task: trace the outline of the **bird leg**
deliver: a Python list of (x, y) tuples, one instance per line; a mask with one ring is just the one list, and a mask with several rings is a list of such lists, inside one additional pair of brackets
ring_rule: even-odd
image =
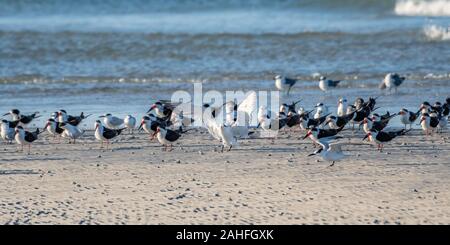
[(227, 149), (228, 153), (230, 150), (231, 152), (232, 146), (231, 144), (228, 150)]
[(221, 153), (225, 152), (224, 151), (224, 145), (222, 145), (221, 148)]
[(29, 144), (28, 147), (28, 155), (30, 155), (31, 149), (31, 144)]
[(336, 161), (332, 161), (332, 164), (327, 167), (331, 167), (334, 166), (335, 162)]

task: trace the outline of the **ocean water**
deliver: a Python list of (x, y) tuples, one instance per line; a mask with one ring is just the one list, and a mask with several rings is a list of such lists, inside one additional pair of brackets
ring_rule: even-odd
[[(155, 99), (169, 98), (172, 92), (179, 89), (192, 91), (192, 82), (202, 82), (205, 90), (214, 89), (221, 91), (229, 89), (258, 90), (274, 90), (273, 75), (283, 74), (301, 79), (288, 100), (305, 99), (302, 106), (309, 107), (322, 100), (333, 108), (340, 95), (352, 100), (359, 96), (365, 97), (383, 94), (376, 87), (387, 72), (396, 72), (406, 75), (407, 79), (397, 95), (385, 95), (379, 100), (384, 110), (396, 111), (402, 107), (415, 108), (424, 100), (443, 100), (450, 95), (450, 0), (251, 0), (247, 1), (229, 0), (132, 0), (80, 1), (58, 0), (35, 1), (29, 0), (0, 0), (0, 110), (5, 112), (12, 108), (18, 108), (25, 112), (41, 111), (44, 115), (63, 108), (74, 114), (83, 111), (97, 115), (109, 112), (121, 115), (130, 113), (140, 117)], [(343, 81), (339, 89), (328, 95), (319, 92), (316, 80), (319, 74)]]

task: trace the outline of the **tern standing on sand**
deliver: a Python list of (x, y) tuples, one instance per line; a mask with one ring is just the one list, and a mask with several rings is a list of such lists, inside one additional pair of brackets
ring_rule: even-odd
[(103, 118), (104, 123), (107, 128), (114, 129), (119, 128), (124, 122), (124, 120), (120, 118), (113, 116), (109, 113), (106, 114), (99, 117), (102, 118)]
[(335, 143), (329, 144), (329, 142), (325, 140), (318, 140), (317, 143), (322, 147), (313, 153), (307, 156), (311, 156), (319, 154), (322, 158), (324, 160), (332, 162), (330, 166), (328, 167), (334, 166), (335, 162), (343, 159), (349, 156), (345, 155), (342, 151), (341, 147), (342, 143)]
[(136, 126), (136, 120), (133, 116), (129, 115), (127, 115), (124, 119), (124, 124), (127, 129), (129, 129), (130, 133), (132, 134), (134, 129)]

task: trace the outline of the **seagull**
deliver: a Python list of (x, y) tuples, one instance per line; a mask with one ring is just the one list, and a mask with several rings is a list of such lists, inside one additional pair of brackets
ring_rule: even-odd
[(379, 88), (382, 89), (382, 90), (387, 88), (390, 92), (393, 87), (395, 89), (395, 93), (397, 92), (397, 88), (404, 82), (405, 78), (400, 76), (396, 73), (388, 73), (385, 77), (383, 81), (380, 83)]
[[(179, 128), (179, 129), (175, 131), (175, 130), (166, 129), (162, 127), (158, 126), (156, 130), (155, 134), (159, 142), (164, 146), (163, 150), (166, 151), (172, 151), (173, 147), (173, 143), (179, 139), (183, 133), (185, 133), (190, 130), (188, 130), (182, 131), (182, 128)], [(169, 147), (170, 146), (169, 150), (167, 147)]]
[(13, 139), (14, 139), (15, 133), (15, 129), (18, 125), (20, 121), (19, 120), (15, 121), (8, 121), (3, 119), (3, 120), (0, 121), (0, 134), (1, 138), (11, 144)]
[(291, 89), (296, 83), (299, 80), (295, 79), (286, 77), (284, 77), (280, 75), (276, 75), (274, 78), (276, 88), (280, 91), (287, 91), (287, 94), (288, 96)]
[[(82, 136), (85, 131), (84, 130), (80, 130), (78, 127), (74, 126), (69, 123), (63, 123), (65, 122), (59, 124), (60, 129), (61, 128), (64, 129), (63, 135), (68, 137), (74, 141), (71, 143), (75, 144), (76, 143), (76, 139)], [(69, 142), (70, 144), (70, 139)]]
[(83, 112), (81, 112), (80, 116), (76, 116), (68, 115), (66, 111), (67, 110), (61, 109), (58, 113), (58, 121), (61, 123), (66, 123), (70, 124), (74, 126), (78, 126), (81, 122), (83, 120), (90, 116), (90, 115), (85, 116)]
[(431, 135), (431, 132), (438, 127), (440, 120), (437, 116), (432, 116), (428, 113), (423, 113), (421, 116), (420, 120), (420, 124), (422, 128), (426, 135)]
[(222, 145), (221, 152), (223, 152), (224, 148), (226, 147), (230, 148), (227, 150), (230, 151), (233, 145), (238, 145), (237, 138), (231, 127), (219, 122), (215, 119), (217, 108), (213, 108), (209, 106), (207, 106), (204, 112), (203, 120), (204, 126), (207, 129), (211, 136), (217, 140), (221, 141)]
[(384, 144), (391, 141), (392, 140), (398, 136), (404, 135), (411, 130), (409, 130), (401, 129), (403, 130), (388, 132), (380, 131), (374, 130), (376, 129), (371, 129), (366, 135), (363, 139), (363, 141), (367, 138), (369, 138), (369, 141), (377, 143), (377, 147), (380, 152), (382, 152)]
[(21, 145), (21, 150), (23, 153), (23, 147), (24, 145), (28, 145), (28, 154), (30, 154), (31, 147), (31, 143), (38, 139), (38, 136), (41, 132), (37, 128), (35, 132), (29, 132), (24, 130), (22, 126), (17, 126), (15, 129), (15, 139), (17, 143)]
[(325, 140), (318, 140), (318, 144), (322, 147), (307, 156), (311, 156), (319, 154), (322, 158), (324, 160), (332, 162), (330, 166), (328, 167), (334, 166), (335, 162), (343, 159), (349, 156), (344, 154), (343, 153), (341, 147), (342, 143), (335, 143), (329, 144), (329, 142)]
[(346, 113), (346, 110), (348, 106), (347, 101), (348, 100), (344, 98), (340, 98), (338, 102), (337, 115), (337, 116), (341, 117), (346, 115), (347, 114), (349, 113)]
[(119, 128), (123, 123), (124, 125), (124, 120), (120, 118), (113, 116), (109, 113), (106, 114), (99, 117), (102, 118), (104, 118), (103, 121), (104, 122), (106, 127), (111, 129), (115, 129)]
[(315, 107), (316, 109), (316, 113), (314, 115), (314, 119), (317, 119), (323, 116), (323, 115), (328, 113), (328, 106), (326, 106), (322, 103), (318, 103)]
[(56, 122), (54, 118), (49, 118), (47, 121), (46, 125), (43, 130), (43, 131), (47, 130), (49, 133), (55, 137), (58, 135), (60, 136), (63, 134), (64, 130), (64, 129), (60, 127), (60, 123)]
[(416, 121), (419, 116), (420, 112), (420, 110), (415, 113), (411, 112), (404, 108), (402, 108), (399, 112), (398, 114), (400, 115), (400, 120), (405, 126), (405, 130), (408, 124), (410, 125), (410, 129), (412, 128), (412, 124)]
[(132, 117), (134, 116), (128, 115), (124, 118), (124, 123), (125, 127), (129, 129), (131, 134), (132, 134), (134, 129), (136, 125), (136, 118)]
[(19, 120), (20, 122), (21, 123), (25, 125), (29, 124), (33, 119), (40, 117), (40, 116), (36, 115), (39, 113), (37, 112), (36, 112), (30, 115), (21, 115), (19, 110), (17, 109), (12, 109), (7, 113), (2, 116), (11, 115), (12, 119), (12, 121), (16, 121)]
[(327, 91), (337, 87), (337, 86), (340, 82), (339, 80), (333, 81), (335, 80), (326, 80), (328, 79), (324, 76), (321, 76), (319, 80), (319, 87), (322, 91), (327, 92)]
[(94, 134), (96, 139), (100, 141), (101, 141), (101, 148), (103, 148), (103, 142), (106, 141), (106, 149), (108, 149), (109, 141), (110, 140), (116, 137), (121, 134), (121, 132), (126, 128), (114, 129), (110, 129), (103, 126), (100, 120), (96, 120), (95, 125), (95, 132)]

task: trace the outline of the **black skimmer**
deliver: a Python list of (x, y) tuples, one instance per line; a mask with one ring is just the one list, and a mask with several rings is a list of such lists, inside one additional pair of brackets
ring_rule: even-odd
[(120, 127), (120, 126), (124, 124), (124, 120), (115, 116), (111, 116), (113, 115), (109, 113), (106, 114), (101, 116), (98, 118), (103, 118), (103, 121), (106, 127), (110, 129), (116, 129)]
[(440, 122), (440, 118), (435, 114), (434, 113), (432, 117), (429, 113), (423, 113), (421, 116), (420, 120), (420, 124), (422, 128), (426, 135), (431, 135), (431, 132), (438, 127)]
[(282, 75), (277, 75), (274, 77), (276, 89), (277, 88), (280, 91), (286, 91), (288, 96), (291, 89), (296, 83), (299, 80), (295, 79), (286, 77), (280, 76)]
[(15, 129), (15, 139), (17, 143), (21, 145), (21, 150), (23, 153), (23, 149), (24, 145), (28, 145), (28, 154), (30, 154), (31, 148), (31, 144), (38, 139), (38, 136), (40, 133), (39, 129), (36, 129), (36, 131), (32, 132), (25, 131), (22, 126), (17, 126)]
[(360, 109), (356, 109), (356, 114), (355, 112), (354, 117), (351, 121), (353, 122), (353, 130), (354, 128), (354, 124), (360, 124), (364, 119), (370, 115), (372, 111), (376, 110), (378, 108), (374, 108), (376, 101), (377, 100), (373, 98), (369, 98), (369, 101), (365, 102), (363, 102), (361, 106), (354, 106), (357, 108), (360, 107), (358, 108)]
[(282, 129), (285, 125), (286, 127), (287, 122), (289, 119), (285, 116), (282, 118), (271, 118), (266, 108), (262, 106), (260, 106), (258, 113), (258, 124), (257, 128), (261, 127), (264, 131), (276, 131)]
[(329, 113), (327, 114), (322, 116), (316, 119), (311, 118), (307, 115), (309, 114), (304, 114), (300, 119), (300, 125), (301, 129), (305, 130), (311, 128), (320, 126), (321, 124), (325, 122), (327, 118), (331, 113)]
[(40, 117), (36, 111), (35, 113), (28, 115), (21, 115), (19, 110), (17, 109), (12, 109), (12, 110), (2, 116), (11, 115), (12, 119), (12, 121), (16, 121), (19, 120), (23, 125), (27, 125), (28, 124), (34, 119)]
[[(183, 131), (182, 132), (182, 128), (179, 128), (179, 129), (175, 131), (175, 130), (166, 129), (162, 127), (158, 126), (156, 132), (154, 133), (156, 136), (158, 140), (164, 147), (164, 151), (171, 151), (173, 148), (173, 143), (179, 139), (183, 133), (185, 133), (191, 129)], [(166, 148), (170, 146), (169, 150)]]
[(398, 114), (400, 115), (400, 121), (405, 125), (405, 129), (406, 129), (408, 124), (410, 125), (410, 129), (412, 128), (412, 124), (416, 121), (420, 114), (420, 110), (415, 113), (408, 110), (404, 108), (402, 108), (399, 112)]
[(100, 120), (96, 120), (95, 125), (95, 138), (100, 141), (101, 141), (101, 148), (103, 148), (103, 144), (105, 140), (106, 142), (106, 149), (108, 149), (108, 145), (111, 143), (109, 141), (116, 137), (120, 135), (123, 130), (127, 128), (114, 129), (110, 129), (103, 126)]
[(348, 106), (348, 102), (347, 99), (343, 98), (339, 98), (337, 112), (337, 116), (341, 117), (347, 115), (345, 114), (349, 114), (346, 111)]
[(58, 121), (61, 123), (67, 123), (74, 126), (78, 126), (82, 121), (83, 120), (90, 116), (90, 115), (85, 116), (83, 112), (81, 112), (80, 116), (76, 116), (68, 115), (66, 111), (66, 110), (61, 109), (58, 113)]
[(282, 112), (286, 115), (292, 114), (296, 114), (296, 105), (302, 101), (303, 100), (299, 100), (297, 101), (290, 103), (292, 104), (283, 103), (280, 107), (280, 112)]
[(157, 117), (161, 119), (170, 120), (173, 110), (175, 109), (177, 104), (172, 103), (169, 101), (163, 100), (161, 100), (154, 103), (147, 112), (147, 114), (152, 113), (150, 112), (154, 111), (156, 116)]
[(308, 138), (309, 137), (314, 143), (318, 143), (319, 140), (322, 139), (326, 140), (335, 139), (337, 138), (337, 134), (343, 130), (343, 127), (338, 129), (319, 129), (315, 127), (313, 128), (311, 128), (303, 138), (304, 139)]
[(337, 85), (342, 81), (338, 80), (330, 80), (325, 77), (326, 76), (321, 76), (319, 80), (319, 87), (322, 91), (326, 92), (333, 89), (337, 87)]
[(362, 124), (363, 126), (364, 131), (367, 133), (372, 129), (379, 131), (383, 130), (387, 126), (389, 122), (393, 117), (397, 116), (397, 114), (392, 114), (392, 115), (388, 112), (384, 115), (380, 115), (376, 113), (373, 114), (371, 118), (369, 117), (364, 118), (360, 125)]
[[(301, 123), (301, 119), (304, 117), (305, 118), (309, 118), (309, 114), (315, 110), (312, 110), (307, 112), (302, 108), (300, 108), (300, 109), (297, 113), (293, 114), (288, 114), (286, 125), (289, 127), (292, 127)], [(305, 121), (305, 125), (307, 124)], [(306, 129), (306, 125), (304, 128)]]
[(378, 131), (374, 129), (371, 129), (366, 135), (363, 139), (363, 141), (367, 138), (369, 138), (369, 141), (376, 143), (379, 151), (382, 152), (385, 143), (392, 141), (395, 138), (399, 136), (404, 135), (411, 130), (406, 130), (404, 129), (397, 131), (386, 132), (382, 131)]
[(5, 120), (4, 119), (0, 121), (0, 135), (2, 138), (4, 140), (11, 144), (13, 139), (14, 139), (15, 133), (15, 129), (18, 125), (20, 121), (19, 120), (13, 121), (11, 121)]
[(124, 126), (129, 129), (131, 134), (132, 134), (134, 129), (135, 129), (136, 125), (136, 118), (132, 117), (134, 116), (128, 115), (124, 118)]
[(330, 116), (326, 119), (325, 124), (329, 126), (332, 129), (336, 129), (344, 127), (353, 119), (356, 112), (357, 111), (354, 111), (349, 114), (342, 116)]
[(46, 125), (43, 130), (43, 131), (47, 130), (50, 134), (54, 136), (54, 138), (57, 136), (61, 136), (64, 131), (64, 129), (60, 127), (60, 123), (55, 120), (54, 118), (50, 118), (49, 120), (48, 118)]
[(69, 138), (69, 144), (71, 139), (74, 141), (71, 143), (75, 144), (76, 143), (76, 139), (80, 137), (84, 134), (85, 131), (78, 128), (78, 127), (71, 124), (67, 122), (61, 122), (63, 123), (59, 123), (59, 127), (63, 129), (64, 129), (64, 131), (62, 135)]
[(321, 156), (323, 160), (327, 161), (332, 162), (330, 166), (328, 167), (334, 166), (335, 162), (343, 159), (349, 156), (343, 153), (341, 148), (342, 144), (343, 143), (331, 143), (331, 145), (328, 141), (324, 140), (318, 140), (318, 142), (317, 142), (321, 147), (313, 153), (312, 153), (307, 156), (312, 156), (317, 155)]
[(405, 78), (406, 77), (402, 77), (396, 73), (388, 73), (380, 84), (379, 87), (381, 89), (388, 89), (390, 92), (393, 87), (395, 90), (395, 92), (397, 92), (397, 88), (404, 82)]
[(151, 114), (147, 115), (149, 116), (144, 116), (141, 121), (140, 125), (138, 129), (139, 130), (143, 129), (146, 132), (150, 135), (150, 140), (153, 140), (154, 138), (154, 134), (156, 131), (158, 126), (165, 127), (167, 126), (166, 123), (158, 119), (155, 115)]
[(447, 100), (446, 101), (443, 106), (443, 116), (444, 116), (448, 117), (450, 113), (450, 97), (449, 97), (445, 99)]
[(362, 108), (365, 102), (363, 98), (359, 97), (357, 98), (356, 98), (354, 103), (353, 105), (356, 110), (358, 110)]

